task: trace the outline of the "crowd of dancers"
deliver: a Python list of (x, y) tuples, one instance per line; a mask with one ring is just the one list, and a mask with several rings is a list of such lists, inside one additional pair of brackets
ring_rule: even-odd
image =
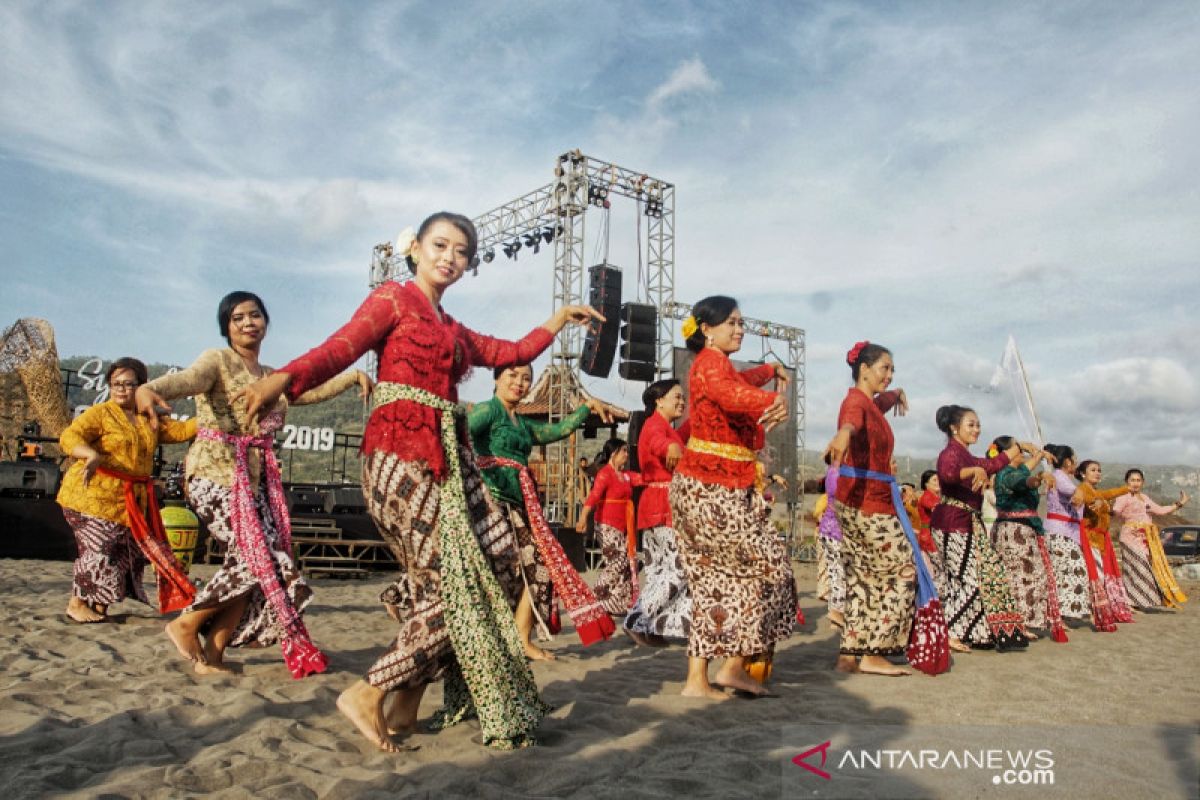
[[(787, 419), (786, 369), (773, 363), (738, 372), (731, 361), (746, 332), (737, 301), (720, 295), (702, 299), (682, 326), (685, 343), (696, 355), (688, 377), (689, 408), (678, 380), (652, 382), (643, 394), (647, 418), (638, 438), (639, 471), (627, 471), (628, 446), (618, 438), (607, 441), (577, 529), (592, 521), (603, 554), (599, 578), (590, 587), (574, 569), (543, 515), (528, 463), (533, 448), (570, 436), (593, 413), (609, 421), (616, 409), (592, 399), (555, 424), (536, 423), (514, 412), (532, 385), (532, 364), (565, 325), (603, 321), (590, 306), (567, 306), (515, 342), (491, 338), (463, 325), (443, 311), (442, 300), (476, 258), (477, 232), (468, 218), (441, 211), (398, 246), (413, 279), (378, 286), (342, 328), (311, 350), (276, 370), (258, 361), (270, 317), (261, 297), (236, 291), (222, 299), (216, 317), (225, 348), (207, 350), (187, 369), (150, 381), (137, 359), (118, 359), (107, 373), (112, 398), (79, 416), (60, 437), (64, 452), (74, 459), (58, 496), (80, 547), (66, 615), (79, 624), (104, 621), (108, 607), (128, 597), (148, 602), (140, 578), (147, 562), (157, 567), (160, 612), (181, 612), (166, 625), (166, 637), (199, 674), (229, 672), (226, 649), (277, 644), (296, 679), (327, 669), (327, 658), (310, 636), (302, 617), (313, 594), (292, 558), (289, 521), (273, 440), (290, 404), (318, 403), (355, 387), (372, 403), (361, 446), (366, 509), (399, 563), (396, 577), (379, 598), (399, 628), (389, 648), (337, 700), (338, 708), (372, 744), (394, 753), (414, 728), (425, 687), (442, 679), (444, 706), (426, 725), (435, 730), (476, 716), (486, 745), (503, 749), (528, 746), (549, 706), (540, 698), (530, 663), (555, 657), (537, 644), (560, 631), (560, 604), (584, 646), (608, 638), (620, 627), (640, 646), (687, 641), (686, 697), (764, 696), (776, 645), (792, 633), (798, 614), (796, 584), (757, 469), (766, 430)], [(1186, 599), (1171, 577), (1152, 518), (1186, 505), (1158, 506), (1141, 493), (1142, 475), (1131, 469), (1122, 489), (1101, 490), (1099, 463), (1077, 460), (1070, 448), (997, 438), (985, 458), (969, 453), (981, 432), (971, 409), (947, 405), (936, 416), (948, 443), (918, 491), (896, 484), (888, 410), (907, 411), (905, 392), (889, 389), (895, 365), (887, 348), (863, 341), (847, 354), (853, 385), (840, 409), (819, 520), (819, 594), (841, 634), (837, 670), (884, 675), (908, 675), (902, 656), (927, 673), (945, 670), (951, 650), (1022, 648), (1041, 633), (1065, 642), (1063, 618), (1090, 619), (1100, 631), (1132, 619), (1130, 609), (1177, 605)], [(185, 467), (188, 502), (226, 552), (217, 573), (197, 591), (177, 567), (164, 541), (149, 477), (157, 444), (192, 440)], [(495, 396), (464, 411), (456, 388), (473, 366), (494, 369)], [(170, 400), (195, 397), (196, 416), (184, 423), (167, 417)], [(378, 360), (377, 383), (350, 366), (370, 350)], [(984, 489), (994, 480), (996, 519), (989, 531), (983, 520)], [(1110, 508), (1124, 520), (1118, 561), (1108, 529)], [(1036, 510), (1044, 487), (1050, 509), (1043, 521)], [(639, 560), (632, 531), (641, 531), (643, 559)]]

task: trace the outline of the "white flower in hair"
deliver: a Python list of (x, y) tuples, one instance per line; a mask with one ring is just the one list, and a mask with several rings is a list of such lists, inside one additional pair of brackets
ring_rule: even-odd
[(407, 227), (396, 236), (393, 248), (393, 253), (395, 257), (401, 258), (409, 256), (413, 250), (417, 240), (413, 227)]

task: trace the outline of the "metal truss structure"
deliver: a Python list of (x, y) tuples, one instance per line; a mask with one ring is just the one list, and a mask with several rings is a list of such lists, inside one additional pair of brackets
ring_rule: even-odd
[[(586, 255), (584, 245), (588, 210), (609, 208), (614, 197), (634, 201), (646, 224), (644, 283), (637, 285), (638, 297), (660, 309), (656, 348), (659, 378), (672, 372), (675, 323), (690, 314), (690, 307), (675, 302), (675, 186), (669, 182), (574, 151), (557, 156), (551, 182), (476, 217), (480, 265), (485, 267), (501, 255), (512, 258), (521, 248), (536, 251), (552, 244), (554, 251), (552, 310), (585, 302)], [(566, 441), (546, 447), (546, 513), (551, 523), (574, 524), (578, 498), (574, 498), (574, 466)], [(569, 386), (563, 372), (577, 372), (583, 341), (583, 329), (570, 325), (559, 334), (551, 352), (552, 378), (548, 390), (550, 421), (558, 421), (570, 413)], [(804, 425), (804, 331), (768, 322), (747, 319), (747, 332), (788, 342), (788, 363), (797, 370), (798, 447), (802, 450)], [(406, 281), (411, 277), (405, 265), (393, 255), (390, 243), (375, 246), (369, 275), (372, 289), (388, 280)]]

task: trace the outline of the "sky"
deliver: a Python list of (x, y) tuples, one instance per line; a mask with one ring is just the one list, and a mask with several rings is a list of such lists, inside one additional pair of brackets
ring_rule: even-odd
[[(366, 294), (372, 247), (439, 209), (476, 216), (550, 182), (557, 156), (571, 148), (676, 185), (676, 297), (686, 303), (717, 292), (737, 297), (744, 314), (806, 330), (806, 441), (813, 450), (829, 441), (850, 377), (844, 354), (859, 339), (890, 347), (912, 411), (892, 420), (898, 453), (932, 458), (945, 442), (932, 423), (937, 406), (953, 401), (979, 410), (985, 438), (1020, 431), (1010, 395), (983, 392), (1011, 334), (1020, 346), (1046, 439), (1071, 444), (1084, 457), (1149, 464), (1200, 464), (1200, 91), (1200, 3), (861, 3), (308, 2), (104, 3), (50, 1), (0, 4), (0, 326), (31, 315), (54, 324), (60, 355), (123, 356), (186, 365), (204, 348), (223, 345), (215, 325), (216, 302), (228, 291), (247, 288), (265, 297), (273, 320), (262, 359), (278, 366), (315, 345), (348, 319)], [(515, 338), (550, 314), (552, 255), (545, 249), (484, 265), (446, 293), (446, 310), (476, 330)], [(618, 201), (608, 222), (609, 261), (637, 274), (638, 214)], [(587, 378), (585, 383), (610, 400), (636, 408), (642, 385)], [(598, 261), (606, 245), (599, 212), (588, 213), (586, 251)], [(490, 381), (477, 374), (462, 395), (478, 400), (490, 393)], [(761, 356), (764, 343), (748, 338), (741, 356)]]

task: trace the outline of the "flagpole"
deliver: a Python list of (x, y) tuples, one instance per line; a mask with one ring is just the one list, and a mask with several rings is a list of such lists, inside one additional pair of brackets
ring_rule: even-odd
[(1012, 341), (1014, 353), (1016, 357), (1026, 395), (1034, 420), (1038, 441), (1037, 443), (1040, 448), (1045, 445), (1045, 439), (1040, 424), (1040, 420), (1037, 413), (1027, 375), (1020, 353), (1015, 341), (1015, 337), (1010, 334), (1010, 340)]

